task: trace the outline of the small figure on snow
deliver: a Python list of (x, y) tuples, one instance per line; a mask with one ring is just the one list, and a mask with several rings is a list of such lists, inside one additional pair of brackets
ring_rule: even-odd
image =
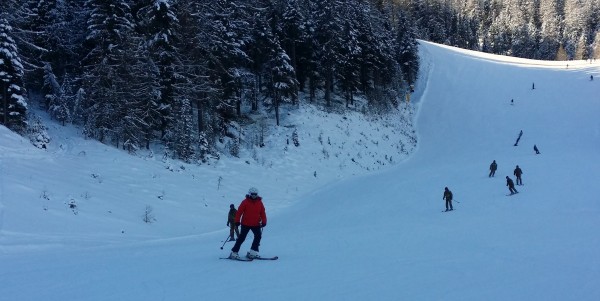
[(540, 154), (539, 150), (535, 144), (534, 143), (534, 147), (533, 148), (536, 154)]
[(238, 252), (246, 237), (249, 231), (252, 231), (254, 238), (250, 250), (246, 256), (251, 259), (255, 258), (259, 258), (259, 247), (262, 235), (262, 228), (267, 225), (267, 218), (265, 208), (261, 198), (258, 194), (258, 190), (256, 188), (252, 187), (240, 205), (234, 219), (235, 225), (241, 225), (241, 232), (234, 246), (231, 250), (230, 258), (239, 258)]
[(495, 172), (497, 169), (497, 164), (495, 160), (493, 160), (493, 161), (490, 165), (490, 170), (489, 177), (494, 177), (495, 173)]
[(240, 234), (239, 233), (239, 229), (235, 222), (235, 218), (237, 211), (237, 210), (234, 205), (235, 204), (231, 204), (228, 216), (227, 226), (230, 227), (230, 240), (228, 241), (235, 241), (234, 232), (239, 239)]
[(593, 75), (590, 75), (590, 79), (592, 82), (594, 78)]
[(532, 90), (536, 89), (535, 88), (535, 83), (532, 83)]
[(523, 173), (520, 167), (517, 165), (515, 169), (513, 174), (516, 176), (516, 184), (521, 186), (523, 185), (522, 182), (521, 176)]
[(507, 183), (506, 186), (508, 186), (510, 191), (510, 195), (512, 195), (516, 193), (518, 193), (519, 192), (515, 189), (513, 180), (508, 176), (506, 176)]
[(445, 187), (445, 190), (443, 196), (443, 200), (445, 200), (446, 211), (448, 211), (453, 210), (452, 201), (453, 196), (452, 192), (447, 188), (449, 187)]
[(523, 134), (523, 132), (521, 129), (520, 132), (516, 141), (514, 145), (514, 146), (518, 146), (519, 141)]

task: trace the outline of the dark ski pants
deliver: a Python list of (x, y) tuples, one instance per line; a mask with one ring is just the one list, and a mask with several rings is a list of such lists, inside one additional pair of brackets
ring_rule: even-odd
[(453, 210), (452, 204), (452, 200), (448, 200), (447, 198), (446, 202), (445, 207), (446, 205), (446, 210)]
[(517, 176), (516, 179), (516, 184), (519, 185), (523, 185), (522, 182), (521, 176)]
[(262, 236), (261, 228), (260, 226), (252, 227), (241, 225), (241, 230), (237, 240), (234, 246), (231, 250), (233, 252), (239, 252), (239, 250), (242, 244), (245, 240), (247, 235), (248, 235), (249, 231), (252, 231), (254, 236), (253, 243), (252, 241), (251, 249), (258, 252), (259, 250), (260, 241)]
[(513, 187), (515, 186), (509, 186), (510, 193), (513, 194), (518, 193), (518, 191)]
[(494, 177), (495, 175), (495, 170), (491, 170), (489, 174), (489, 177)]
[(239, 237), (240, 235), (238, 227), (236, 226), (234, 222), (230, 222), (230, 240), (234, 240), (234, 233)]

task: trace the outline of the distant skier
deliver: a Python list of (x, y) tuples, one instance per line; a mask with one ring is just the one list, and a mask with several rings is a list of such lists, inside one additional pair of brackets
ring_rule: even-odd
[(262, 233), (262, 228), (267, 225), (267, 218), (264, 205), (260, 196), (258, 196), (258, 190), (252, 186), (244, 199), (239, 206), (234, 221), (236, 225), (241, 225), (241, 232), (233, 248), (231, 249), (230, 258), (239, 258), (239, 250), (249, 231), (252, 231), (254, 236), (250, 251), (245, 255), (249, 258), (259, 258), (259, 249)]
[(510, 195), (512, 195), (519, 192), (515, 189), (514, 184), (514, 182), (512, 180), (509, 176), (506, 176), (507, 183), (506, 186), (508, 186), (510, 191)]
[(495, 173), (495, 172), (497, 169), (497, 164), (495, 160), (493, 160), (493, 161), (490, 165), (490, 170), (489, 177), (494, 177)]
[(453, 209), (452, 202), (453, 196), (452, 192), (447, 188), (449, 187), (445, 187), (445, 190), (443, 196), (443, 200), (445, 200), (446, 211), (454, 210)]
[(521, 129), (520, 132), (516, 141), (514, 145), (514, 146), (518, 146), (518, 144), (523, 134), (523, 132)]
[(239, 229), (235, 222), (235, 218), (237, 211), (235, 208), (234, 204), (231, 204), (228, 216), (227, 226), (230, 227), (230, 241), (235, 241), (234, 232), (239, 239), (239, 235), (240, 237)]
[(535, 144), (534, 143), (534, 147), (533, 148), (536, 154), (540, 154), (539, 150)]
[(516, 176), (516, 184), (523, 186), (521, 176), (523, 173), (520, 167), (517, 165), (515, 169), (513, 174)]
[(535, 83), (532, 83), (532, 90), (536, 89), (535, 88)]
[(590, 79), (592, 82), (594, 78), (593, 75), (590, 75)]

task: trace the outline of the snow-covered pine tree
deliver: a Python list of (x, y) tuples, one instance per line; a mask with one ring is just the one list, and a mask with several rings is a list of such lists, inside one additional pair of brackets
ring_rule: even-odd
[(61, 41), (62, 37), (58, 36), (61, 32), (57, 30), (64, 18), (58, 13), (58, 0), (38, 0), (34, 7), (31, 8), (32, 16), (28, 19), (28, 26), (32, 36), (31, 44), (32, 58), (31, 63), (37, 66), (29, 75), (30, 80), (28, 82), (29, 86), (36, 91), (41, 89), (45, 82), (45, 76), (46, 74), (45, 65), (50, 64), (54, 69), (54, 66), (62, 66), (64, 63), (60, 61), (65, 59), (62, 56), (64, 49)]
[(176, 98), (175, 111), (176, 114), (173, 125), (167, 134), (167, 145), (172, 152), (174, 157), (190, 164), (194, 158), (196, 141), (194, 130), (194, 126), (191, 103), (188, 99), (182, 98)]
[[(291, 65), (296, 72), (296, 78), (298, 81), (298, 89), (303, 90), (303, 83), (306, 76), (300, 74), (298, 63), (301, 57), (306, 57), (306, 28), (304, 25), (306, 21), (306, 18), (297, 0), (290, 0), (284, 1), (281, 13), (281, 33), (280, 37), (281, 45), (284, 50), (289, 56)], [(292, 97), (292, 104), (296, 104), (296, 97)]]
[(306, 91), (305, 87), (308, 87), (309, 102), (312, 103), (316, 101), (316, 92), (322, 81), (321, 80), (320, 67), (315, 46), (317, 45), (315, 34), (317, 22), (314, 13), (316, 10), (317, 3), (313, 1), (302, 1), (301, 11), (305, 17), (300, 24), (302, 30), (300, 39), (301, 43), (297, 50), (297, 57), (298, 65), (296, 69), (296, 72), (299, 83), (300, 90)]
[(560, 43), (560, 38), (561, 22), (559, 18), (557, 4), (557, 0), (541, 0), (539, 9), (541, 22), (540, 27), (540, 38), (539, 47), (534, 58), (546, 60), (554, 60), (557, 54)]
[(72, 103), (72, 123), (79, 125), (85, 125), (85, 113), (84, 109), (87, 102), (86, 99), (86, 94), (84, 88), (79, 88), (73, 96)]
[(293, 98), (297, 96), (298, 86), (298, 82), (296, 79), (295, 71), (290, 62), (290, 58), (281, 47), (276, 47), (272, 52), (272, 57), (268, 64), (269, 76), (269, 80), (270, 84), (268, 89), (272, 91), (273, 105), (275, 109), (276, 125), (280, 126), (280, 109), (281, 103), (288, 99), (290, 103)]
[(154, 139), (154, 131), (159, 128), (161, 121), (158, 103), (160, 94), (159, 77), (159, 73), (158, 68), (150, 58), (147, 49), (147, 43), (141, 38), (128, 39), (133, 44), (126, 47), (131, 51), (122, 52), (123, 57), (119, 61), (129, 62), (127, 65), (123, 64), (117, 70), (122, 76), (118, 79), (123, 81), (118, 85), (117, 90), (120, 95), (123, 95), (120, 100), (121, 104), (121, 110), (117, 112), (119, 119), (119, 125), (116, 130), (115, 134), (119, 140), (123, 142), (123, 148), (132, 153), (143, 147), (148, 149), (151, 141)]
[(395, 56), (402, 72), (402, 77), (407, 81), (408, 85), (413, 85), (416, 80), (419, 67), (418, 44), (416, 37), (416, 30), (410, 17), (403, 10), (398, 10), (396, 16), (396, 21), (395, 30), (396, 36), (394, 44)]
[(43, 68), (44, 72), (44, 83), (42, 87), (42, 91), (46, 106), (50, 115), (55, 118), (64, 125), (69, 118), (69, 108), (63, 91), (61, 86), (58, 82), (52, 68), (49, 63), (45, 63)]
[[(357, 3), (352, 2), (344, 5), (342, 13), (349, 18), (342, 18), (342, 29), (340, 33), (344, 36), (342, 38), (346, 42), (340, 44), (337, 70), (338, 86), (345, 95), (346, 103), (346, 107), (353, 105), (354, 93), (359, 90), (360, 82), (361, 69), (370, 69), (372, 66), (371, 62), (366, 61), (367, 56), (362, 52), (371, 48), (362, 48), (374, 45), (361, 45), (363, 42), (368, 43), (367, 39), (360, 40), (362, 34), (367, 34), (363, 31), (365, 28), (361, 26), (364, 25), (363, 11), (359, 8)], [(368, 76), (365, 71), (364, 75)]]
[[(37, 14), (36, 10), (39, 0), (26, 0), (20, 1), (14, 0), (2, 1), (2, 10), (0, 13), (0, 18), (6, 18), (12, 29), (11, 37), (15, 42), (19, 51), (20, 59), (24, 70), (23, 81), (29, 86), (35, 86), (40, 89), (42, 82), (42, 76), (40, 60), (40, 56), (44, 49), (35, 43), (37, 35), (43, 35), (36, 23), (37, 19)], [(32, 77), (30, 76), (34, 70), (38, 72)], [(36, 83), (34, 85), (32, 79), (35, 79)]]
[(367, 96), (370, 105), (375, 105), (378, 110), (386, 110), (391, 102), (395, 101), (395, 97), (398, 91), (394, 91), (392, 87), (394, 82), (398, 80), (396, 60), (394, 58), (392, 27), (388, 20), (385, 10), (378, 10), (373, 8), (365, 3), (361, 3), (356, 6), (354, 15), (358, 16), (359, 47), (362, 49), (360, 59), (361, 66), (360, 71), (360, 78), (362, 90)]
[(538, 46), (538, 34), (536, 24), (539, 17), (539, 10), (537, 10), (537, 4), (532, 1), (510, 1), (504, 4), (504, 9), (500, 16), (509, 16), (504, 18), (507, 26), (506, 30), (510, 38), (510, 44), (507, 53), (517, 57), (533, 57)]
[(198, 148), (197, 146), (198, 154), (198, 158), (202, 163), (206, 163), (210, 154), (211, 154), (211, 147), (207, 137), (206, 138), (206, 133), (202, 132), (198, 135)]
[(585, 50), (583, 49), (587, 43), (591, 44), (590, 42), (586, 41), (588, 34), (587, 34), (590, 30), (589, 26), (595, 23), (589, 21), (597, 16), (592, 17), (591, 13), (595, 11), (592, 9), (593, 5), (592, 1), (584, 0), (564, 0), (564, 22), (563, 37), (565, 49), (569, 59), (585, 59)]
[[(196, 132), (198, 135), (197, 139), (200, 139), (200, 135), (204, 133), (204, 138), (209, 137), (214, 137), (213, 132), (208, 133), (211, 128), (211, 122), (215, 108), (216, 97), (213, 97), (216, 93), (208, 79), (208, 47), (205, 46), (203, 38), (205, 38), (203, 31), (205, 27), (203, 20), (205, 15), (197, 12), (202, 11), (202, 7), (206, 3), (182, 1), (177, 1), (172, 6), (172, 11), (176, 13), (177, 23), (179, 28), (177, 33), (178, 38), (176, 48), (181, 64), (181, 68), (177, 74), (181, 76), (178, 80), (177, 89), (178, 93), (186, 93), (179, 96), (189, 99), (192, 103), (196, 118)], [(211, 142), (215, 139), (207, 139)]]
[(12, 28), (5, 18), (0, 17), (0, 96), (2, 100), (0, 108), (0, 118), (2, 124), (14, 131), (21, 133), (25, 133), (26, 129), (27, 115), (27, 103), (26, 92), (23, 83), (24, 70), (15, 41), (12, 37)]
[(88, 16), (85, 9), (85, 1), (79, 0), (62, 0), (57, 2), (56, 11), (56, 17), (51, 25), (49, 29), (56, 40), (56, 46), (51, 51), (49, 55), (49, 59), (54, 71), (58, 78), (63, 78), (69, 73), (70, 81), (74, 87), (78, 88), (82, 85), (81, 81), (82, 69), (80, 62), (81, 58), (87, 53), (84, 49), (86, 34), (88, 33), (86, 24)]
[(140, 30), (145, 34), (149, 56), (156, 66), (158, 73), (158, 78), (159, 96), (156, 109), (160, 114), (159, 129), (163, 137), (166, 130), (173, 119), (171, 112), (175, 96), (184, 94), (183, 90), (179, 92), (177, 84), (183, 76), (181, 73), (182, 69), (182, 64), (177, 49), (177, 45), (179, 38), (178, 33), (180, 29), (179, 23), (176, 12), (171, 0), (141, 0), (143, 3), (137, 15)]
[(251, 62), (244, 46), (251, 40), (249, 32), (250, 26), (248, 14), (253, 11), (246, 2), (239, 2), (231, 0), (219, 0), (202, 4), (202, 23), (199, 31), (200, 39), (203, 43), (203, 47), (207, 54), (208, 66), (213, 89), (218, 92), (217, 97), (218, 102), (216, 110), (223, 124), (222, 129), (226, 129), (233, 118), (241, 115), (241, 101), (242, 77), (245, 73), (243, 69)]
[(60, 88), (63, 94), (64, 102), (69, 112), (67, 122), (74, 123), (75, 117), (74, 118), (75, 103), (76, 89), (75, 82), (70, 75), (71, 74), (66, 73), (63, 77), (62, 82)]
[(477, 34), (477, 30), (479, 25), (477, 18), (470, 17), (463, 15), (458, 15), (453, 18), (455, 26), (456, 31), (451, 33), (451, 44), (463, 48), (473, 50), (479, 50), (479, 43)]
[(258, 101), (259, 95), (251, 95), (253, 94), (266, 93), (267, 98), (265, 98), (267, 105), (276, 105), (271, 101), (275, 101), (270, 76), (270, 64), (279, 43), (279, 37), (283, 34), (279, 23), (280, 18), (279, 13), (272, 1), (262, 0), (256, 1), (257, 10), (255, 9), (254, 17), (250, 21), (251, 26), (249, 43), (246, 45), (245, 49), (252, 62), (249, 66), (249, 70), (254, 74), (255, 83), (249, 83), (251, 107), (254, 111), (258, 110)]
[(591, 48), (592, 50), (592, 57), (589, 59), (593, 59), (595, 60), (600, 59), (600, 31), (596, 32), (596, 35), (594, 39), (594, 43), (593, 43)]
[(88, 51), (83, 60), (84, 72), (84, 83), (87, 93), (85, 109), (85, 134), (102, 142), (112, 138), (118, 146), (121, 138), (114, 135), (118, 130), (114, 121), (119, 119), (127, 108), (123, 108), (125, 95), (118, 90), (127, 82), (125, 73), (120, 72), (119, 67), (127, 66), (128, 62), (120, 60), (125, 57), (123, 53), (131, 50), (126, 47), (133, 44), (127, 40), (134, 36), (129, 6), (125, 0), (88, 0), (84, 3), (88, 13), (86, 45)]
[(312, 4), (310, 13), (313, 17), (314, 21), (313, 48), (313, 58), (320, 69), (312, 74), (311, 81), (318, 81), (323, 83), (325, 104), (328, 108), (332, 106), (332, 96), (333, 92), (337, 60), (339, 56), (339, 50), (342, 44), (344, 44), (342, 30), (343, 19), (340, 15), (341, 11), (342, 2), (337, 0), (311, 0)]

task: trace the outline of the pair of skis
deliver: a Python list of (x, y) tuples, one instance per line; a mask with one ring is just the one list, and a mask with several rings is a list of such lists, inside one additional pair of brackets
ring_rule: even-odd
[(273, 256), (275, 257), (262, 257), (254, 258), (240, 257), (236, 258), (226, 257), (221, 257), (218, 259), (226, 259), (238, 261), (243, 261), (248, 262), (256, 260), (277, 260), (278, 258), (278, 256)]

